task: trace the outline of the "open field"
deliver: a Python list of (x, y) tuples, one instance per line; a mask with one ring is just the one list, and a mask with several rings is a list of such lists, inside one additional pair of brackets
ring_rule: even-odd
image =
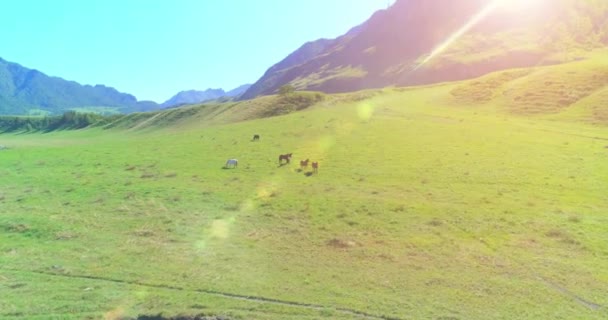
[[(264, 98), (242, 103), (178, 109), (152, 115), (132, 115), (109, 126), (114, 127), (38, 134), (0, 134), (0, 144), (10, 148), (0, 153), (0, 318), (23, 319), (117, 319), (145, 314), (224, 315), (234, 319), (339, 319), (362, 318), (429, 319), (602, 319), (608, 318), (608, 130), (603, 119), (608, 114), (601, 58), (567, 65), (495, 74), (467, 82), (416, 88), (395, 88), (326, 97), (308, 109), (276, 117), (256, 118), (274, 114)], [(299, 160), (320, 161), (319, 174), (299, 170)], [(292, 164), (279, 167), (278, 155), (293, 152)], [(222, 169), (228, 158), (239, 158), (238, 169)], [(564, 75), (588, 84), (564, 84)], [(250, 141), (254, 133), (262, 135), (259, 142)]]

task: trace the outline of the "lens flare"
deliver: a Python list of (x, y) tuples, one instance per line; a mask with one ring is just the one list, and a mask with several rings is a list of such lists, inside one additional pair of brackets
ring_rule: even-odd
[(414, 67), (414, 71), (425, 65), (452, 45), (470, 30), (493, 13), (499, 10), (502, 12), (509, 12), (513, 14), (525, 14), (537, 16), (552, 3), (548, 0), (490, 0), (488, 4), (479, 12), (473, 16), (471, 18), (467, 23), (451, 35), (443, 42), (439, 45), (427, 56), (419, 63)]
[(374, 107), (371, 103), (367, 102), (363, 102), (365, 103), (360, 103), (357, 107), (357, 112), (358, 116), (361, 120), (368, 121), (372, 116), (374, 112)]
[(416, 70), (423, 66), (429, 62), (438, 55), (443, 52), (471, 29), (502, 5), (508, 1), (506, 0), (493, 0), (485, 7), (478, 13), (471, 18), (467, 23), (454, 33), (438, 46), (423, 60), (416, 66), (414, 70)]
[(321, 153), (327, 152), (326, 151), (332, 148), (335, 143), (335, 137), (331, 135), (327, 135), (322, 137), (321, 137), (318, 142), (318, 151), (319, 149)]
[(213, 221), (211, 225), (210, 232), (211, 237), (217, 239), (224, 239), (228, 238), (230, 230), (231, 225), (234, 223), (235, 219), (234, 218), (231, 218), (227, 219), (218, 219)]
[(496, 2), (498, 6), (502, 9), (519, 10), (530, 10), (539, 9), (551, 2), (548, 0), (493, 0), (493, 2)]
[(118, 307), (114, 309), (109, 311), (104, 314), (104, 320), (115, 320), (124, 318), (125, 312), (124, 308), (120, 307)]
[[(257, 204), (271, 201), (284, 184), (284, 175), (293, 174), (294, 170), (281, 170), (282, 174), (271, 175), (266, 179), (260, 182), (250, 197), (243, 200), (236, 211), (231, 216), (211, 221), (201, 232), (201, 237), (192, 244), (201, 255), (211, 254), (221, 248), (221, 244), (230, 241), (230, 238), (240, 231), (237, 225), (239, 216), (247, 214), (255, 213)], [(336, 140), (340, 137), (350, 135), (356, 128), (358, 122), (354, 119), (367, 120), (373, 117), (376, 106), (370, 102), (365, 102), (358, 105), (354, 111), (356, 115), (353, 120), (349, 120), (345, 119), (333, 125), (334, 132), (319, 136), (315, 139), (309, 140), (294, 151), (304, 155), (312, 160), (321, 161), (325, 160), (325, 156), (336, 144)]]

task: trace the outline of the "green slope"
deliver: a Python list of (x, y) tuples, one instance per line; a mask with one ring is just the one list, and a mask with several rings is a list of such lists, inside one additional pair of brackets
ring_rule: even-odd
[(498, 111), (523, 116), (531, 116), (543, 118), (573, 121), (580, 121), (597, 124), (606, 124), (606, 112), (608, 112), (606, 93), (608, 89), (608, 54), (604, 49), (579, 56), (579, 61), (552, 66), (527, 69), (511, 70), (491, 74), (481, 78), (459, 84), (450, 92), (452, 102), (459, 105), (488, 105)]
[[(556, 84), (539, 86), (548, 101), (559, 102), (560, 75), (586, 82), (604, 60), (595, 57), (573, 64), (496, 74), (467, 82), (416, 88), (395, 88), (326, 97), (304, 110), (276, 108), (278, 97), (273, 96), (251, 101), (174, 109), (163, 113), (133, 115), (119, 119), (111, 128), (32, 134), (0, 135), (0, 166), (0, 318), (114, 319), (156, 313), (226, 315), (236, 319), (317, 319), (360, 318), (352, 312), (361, 311), (371, 316), (399, 319), (605, 319), (608, 315), (607, 177), (608, 128), (591, 123), (576, 109), (594, 110), (604, 90), (593, 81), (571, 106), (524, 113), (511, 101), (545, 78)], [(299, 169), (299, 161), (307, 158), (320, 162), (319, 174), (309, 176)], [(278, 154), (294, 152), (294, 162), (278, 167)], [(227, 158), (239, 158), (239, 169), (221, 169)], [(262, 136), (259, 142), (249, 141), (254, 133)], [(568, 74), (574, 69), (581, 77)]]
[(119, 111), (124, 113), (142, 111), (156, 110), (160, 108), (156, 103), (149, 101), (138, 101), (134, 96), (119, 92), (113, 88), (100, 85), (93, 86), (80, 84), (72, 81), (68, 81), (61, 78), (48, 76), (40, 71), (27, 68), (15, 63), (9, 62), (0, 58), (0, 115), (27, 115), (34, 111), (41, 113), (59, 114), (74, 109), (85, 109), (91, 112), (98, 112), (102, 113)]

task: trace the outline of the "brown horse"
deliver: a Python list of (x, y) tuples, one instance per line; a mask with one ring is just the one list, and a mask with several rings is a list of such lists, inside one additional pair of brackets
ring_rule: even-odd
[(310, 160), (309, 159), (305, 159), (307, 160), (300, 161), (300, 165), (302, 169), (304, 169), (308, 167), (308, 164)]
[(284, 154), (279, 156), (279, 164), (282, 164), (282, 161), (285, 160), (286, 160), (287, 165), (288, 164), (290, 163), (291, 156), (292, 158), (292, 153), (289, 154)]
[(319, 163), (317, 162), (312, 162), (312, 168), (314, 173), (318, 173)]

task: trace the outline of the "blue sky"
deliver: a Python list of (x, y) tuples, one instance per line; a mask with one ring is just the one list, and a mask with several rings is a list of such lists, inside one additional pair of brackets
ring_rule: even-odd
[(37, 69), (47, 74), (86, 84), (104, 84), (135, 95), (138, 99), (162, 102), (181, 90), (215, 88), (230, 89), (244, 83), (256, 81), (267, 69), (306, 42), (314, 39), (337, 37), (356, 25), (363, 22), (377, 10), (385, 8), (395, 0), (113, 0), (21, 0), (2, 2), (2, 17), (0, 21), (0, 57), (27, 67)]

